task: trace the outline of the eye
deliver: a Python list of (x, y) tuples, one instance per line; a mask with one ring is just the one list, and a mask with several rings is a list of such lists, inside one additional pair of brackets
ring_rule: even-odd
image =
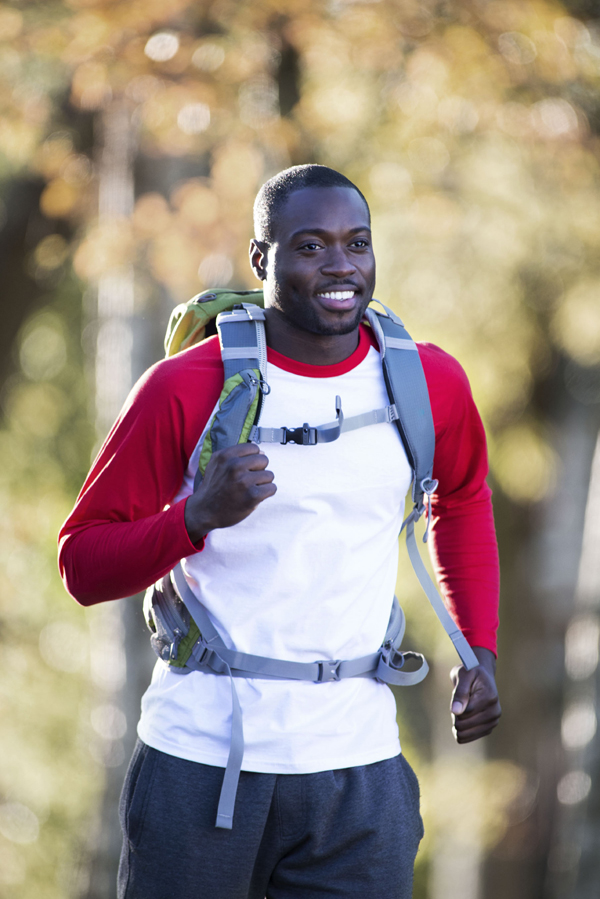
[(369, 245), (369, 241), (363, 238), (359, 238), (352, 243), (352, 246), (359, 249), (364, 249), (368, 247)]
[(309, 242), (304, 244), (298, 249), (303, 250), (307, 250), (312, 251), (320, 249), (321, 247), (322, 246), (317, 243), (313, 242)]

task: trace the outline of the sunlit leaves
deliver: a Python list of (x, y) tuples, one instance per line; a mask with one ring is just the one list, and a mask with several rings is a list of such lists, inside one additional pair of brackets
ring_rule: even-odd
[(559, 346), (563, 347), (574, 359), (584, 365), (600, 365), (600, 280), (588, 278), (576, 283), (566, 295), (563, 301), (557, 309), (552, 324), (554, 337)]
[[(567, 389), (584, 402), (597, 402), (600, 335), (597, 247), (600, 241), (600, 175), (595, 115), (600, 69), (598, 34), (550, 0), (491, 0), (485, 3), (439, 5), (427, 2), (319, 3), (314, 0), (191, 3), (187, 0), (52, 0), (42, 4), (0, 5), (0, 175), (25, 172), (44, 179), (40, 211), (57, 231), (32, 237), (26, 266), (39, 285), (59, 283), (73, 258), (77, 276), (92, 287), (114, 270), (133, 267), (146, 292), (158, 284), (174, 302), (217, 285), (255, 286), (246, 261), (253, 197), (264, 178), (294, 162), (334, 164), (355, 180), (371, 200), (378, 267), (377, 296), (397, 309), (417, 338), (435, 341), (463, 361), (491, 437), (491, 459), (495, 482), (514, 504), (537, 503), (553, 490), (560, 471), (533, 402), (539, 382), (565, 356)], [(115, 634), (103, 633), (99, 616), (90, 641), (78, 610), (66, 600), (54, 570), (54, 535), (80, 484), (91, 441), (84, 414), (84, 382), (77, 341), (79, 322), (55, 312), (31, 317), (20, 333), (14, 360), (20, 370), (4, 393), (5, 428), (0, 434), (0, 494), (10, 514), (3, 526), (0, 612), (17, 632), (19, 648), (5, 647), (10, 665), (0, 699), (10, 711), (13, 694), (27, 696), (29, 710), (6, 718), (0, 788), (5, 830), (34, 834), (32, 814), (40, 824), (38, 841), (0, 846), (0, 884), (19, 894), (26, 877), (43, 879), (22, 853), (46, 840), (48, 809), (61, 809), (71, 831), (95, 788), (84, 766), (116, 762), (122, 722), (109, 703), (84, 709), (88, 670), (94, 683), (113, 687), (124, 678), (123, 664), (107, 664)], [(142, 158), (169, 160), (180, 176), (140, 187), (131, 219), (98, 223), (96, 162), (71, 123), (88, 121), (124, 99)], [(453, 827), (458, 796), (473, 795), (482, 806), (489, 786), (484, 769), (468, 779), (466, 772), (431, 771), (430, 795), (440, 794), (440, 826)], [(299, 77), (290, 109), (279, 108), (284, 48), (296, 54)], [(18, 772), (48, 767), (48, 746), (61, 748), (52, 756), (52, 773), (36, 792)], [(506, 815), (494, 787), (490, 842), (503, 830)], [(519, 794), (522, 772), (496, 770), (503, 791)], [(116, 353), (116, 336), (87, 332), (86, 342)], [(35, 721), (33, 746), (21, 736), (30, 715)], [(434, 623), (418, 633), (434, 646)], [(416, 631), (427, 615), (411, 615)], [(72, 247), (67, 228), (77, 231)]]
[(518, 503), (540, 501), (555, 487), (558, 474), (558, 462), (548, 444), (533, 426), (523, 423), (504, 430), (498, 443), (493, 449), (494, 469), (498, 482), (508, 496)]

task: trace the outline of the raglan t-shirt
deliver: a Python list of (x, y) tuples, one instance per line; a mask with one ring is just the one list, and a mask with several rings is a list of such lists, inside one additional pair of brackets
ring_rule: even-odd
[[(395, 424), (383, 423), (344, 433), (335, 442), (308, 447), (275, 444), (264, 447), (278, 490), (247, 518), (233, 527), (214, 530), (196, 547), (190, 543), (183, 520), (184, 500), (191, 494), (203, 437), (217, 403), (224, 377), (216, 339), (156, 365), (137, 385), (101, 451), (61, 536), (61, 570), (71, 594), (85, 604), (135, 593), (163, 575), (181, 558), (189, 585), (205, 607), (227, 646), (245, 652), (296, 661), (355, 658), (378, 650), (387, 626), (396, 577), (399, 533), (411, 473)], [(441, 483), (431, 505), (435, 563), (449, 606), (472, 644), (494, 649), (498, 574), (483, 432), (464, 373), (453, 359), (434, 347), (419, 346), (430, 391), (437, 440), (433, 474)], [(389, 687), (366, 677), (320, 684), (306, 682), (238, 678), (236, 684), (244, 719), (244, 770), (283, 773), (302, 773), (367, 764), (397, 755), (399, 748), (394, 701)], [(264, 404), (260, 425), (266, 427), (318, 425), (335, 419), (335, 397), (339, 394), (346, 417), (388, 405), (380, 358), (368, 327), (361, 326), (359, 347), (349, 358), (334, 366), (313, 366), (295, 362), (269, 349), (267, 379), (271, 390)], [(228, 679), (208, 672), (176, 673), (159, 660), (143, 700), (139, 734), (145, 743), (175, 756), (214, 765), (226, 765), (231, 731), (231, 691)]]

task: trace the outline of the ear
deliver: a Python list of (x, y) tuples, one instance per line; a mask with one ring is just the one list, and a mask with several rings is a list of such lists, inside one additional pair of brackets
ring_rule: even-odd
[(249, 252), (250, 264), (254, 273), (259, 280), (264, 281), (267, 275), (267, 263), (268, 245), (265, 241), (260, 241), (253, 237), (250, 242)]

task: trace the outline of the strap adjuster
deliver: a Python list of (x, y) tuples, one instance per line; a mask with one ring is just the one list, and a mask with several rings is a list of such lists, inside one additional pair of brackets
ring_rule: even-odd
[(316, 682), (320, 683), (332, 681), (340, 681), (340, 677), (339, 668), (341, 664), (341, 660), (323, 660), (317, 662), (318, 668), (318, 677)]
[(387, 643), (382, 649), (381, 656), (385, 664), (395, 670), (401, 670), (404, 666), (406, 658), (412, 654), (405, 652), (403, 652), (395, 648), (391, 643)]
[(282, 426), (282, 438), (281, 443), (284, 445), (288, 443), (293, 443), (299, 445), (315, 445), (317, 442), (317, 428), (310, 427), (308, 423), (304, 423), (301, 427), (291, 429)]
[[(194, 654), (197, 663), (207, 668), (211, 668), (211, 663), (215, 655), (214, 650), (205, 642), (202, 640), (196, 644), (197, 650)], [(195, 654), (201, 650), (201, 654), (197, 655)]]

